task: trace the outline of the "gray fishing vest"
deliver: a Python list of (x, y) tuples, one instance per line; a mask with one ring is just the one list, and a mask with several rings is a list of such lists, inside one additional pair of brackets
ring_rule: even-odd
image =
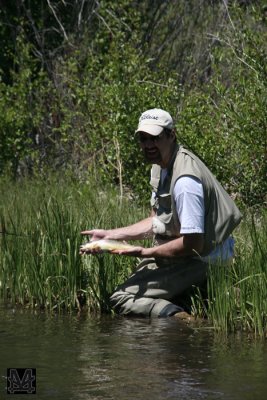
[(156, 196), (151, 198), (151, 204), (156, 214), (156, 220), (162, 228), (158, 231), (154, 229), (156, 242), (168, 241), (180, 236), (180, 224), (173, 195), (173, 189), (177, 179), (183, 176), (192, 176), (200, 179), (203, 186), (205, 211), (204, 226), (205, 231), (204, 236), (204, 248), (201, 255), (208, 255), (214, 248), (218, 244), (222, 243), (232, 232), (240, 222), (242, 217), (240, 212), (233, 201), (217, 180), (205, 165), (198, 157), (188, 150), (181, 146), (177, 146), (170, 164), (167, 175), (162, 183), (160, 179), (161, 167), (157, 165), (152, 166), (150, 183)]

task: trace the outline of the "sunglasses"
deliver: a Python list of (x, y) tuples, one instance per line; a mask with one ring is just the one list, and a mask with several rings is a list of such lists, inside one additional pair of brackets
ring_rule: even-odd
[(159, 135), (155, 136), (151, 135), (147, 136), (145, 136), (141, 134), (139, 134), (139, 141), (140, 143), (144, 143), (148, 141), (153, 141), (151, 142), (155, 143), (159, 142), (164, 135), (165, 131), (163, 130)]

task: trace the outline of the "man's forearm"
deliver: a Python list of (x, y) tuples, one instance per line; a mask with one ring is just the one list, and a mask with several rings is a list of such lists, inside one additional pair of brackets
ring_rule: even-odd
[(135, 240), (149, 238), (153, 236), (152, 225), (152, 217), (149, 217), (145, 219), (140, 221), (139, 222), (129, 226), (120, 228), (112, 229), (107, 231), (107, 235), (109, 239), (124, 240)]
[(166, 258), (170, 257), (189, 256), (201, 254), (203, 248), (204, 240), (204, 236), (201, 234), (192, 234), (188, 235), (185, 235), (179, 238), (170, 241), (161, 245), (150, 248), (144, 248), (142, 254), (143, 257), (166, 257)]

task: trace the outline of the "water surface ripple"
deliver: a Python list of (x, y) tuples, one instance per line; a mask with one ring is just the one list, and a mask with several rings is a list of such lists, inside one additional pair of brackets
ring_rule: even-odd
[[(0, 310), (0, 399), (10, 400), (11, 396), (6, 394), (6, 380), (7, 368), (36, 368), (37, 382), (37, 394), (32, 397), (36, 399), (79, 400), (142, 400), (146, 399), (157, 400), (175, 399), (188, 400), (200, 399), (217, 400), (223, 399), (236, 400), (262, 400), (266, 398), (267, 388), (267, 343), (234, 337), (226, 340), (210, 331), (201, 329), (195, 330), (174, 319), (131, 319), (107, 316), (99, 318), (80, 317), (67, 315), (49, 315), (2, 308)], [(29, 398), (24, 395), (16, 395), (15, 400)]]

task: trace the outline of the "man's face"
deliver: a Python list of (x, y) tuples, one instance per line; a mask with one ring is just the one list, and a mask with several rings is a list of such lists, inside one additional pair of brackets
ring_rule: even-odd
[(156, 164), (160, 165), (162, 168), (166, 168), (172, 156), (175, 147), (174, 142), (174, 135), (173, 131), (170, 135), (163, 131), (159, 136), (153, 136), (145, 132), (138, 132), (140, 146), (143, 151), (145, 158), (149, 163)]

